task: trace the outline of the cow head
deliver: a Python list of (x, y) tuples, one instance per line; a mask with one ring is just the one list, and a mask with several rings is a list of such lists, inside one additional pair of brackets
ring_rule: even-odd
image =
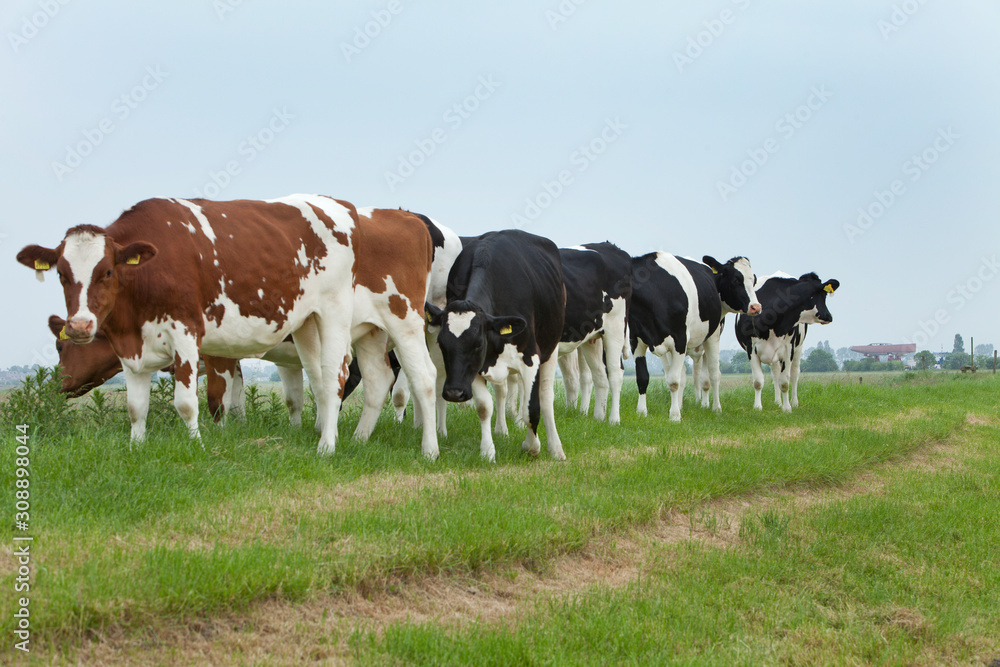
[(430, 326), (439, 327), (438, 342), (444, 359), (446, 375), (442, 396), (446, 401), (463, 402), (472, 398), (472, 383), (480, 372), (498, 357), (504, 345), (524, 331), (527, 325), (525, 320), (518, 316), (491, 316), (474, 303), (466, 301), (452, 301), (442, 310), (430, 304), (425, 304), (427, 322)]
[(119, 281), (123, 273), (133, 271), (154, 257), (157, 251), (152, 244), (140, 241), (123, 247), (107, 236), (103, 229), (89, 224), (71, 228), (58, 248), (50, 249), (35, 245), (27, 246), (18, 253), (17, 260), (24, 265), (37, 270), (39, 278), (48, 270), (54, 267), (63, 286), (68, 315), (64, 333), (73, 343), (84, 344), (93, 340), (100, 325), (112, 310), (119, 287)]
[(817, 274), (809, 273), (800, 276), (798, 288), (803, 298), (800, 315), (798, 321), (802, 324), (829, 324), (834, 320), (826, 304), (827, 297), (835, 292), (839, 287), (839, 281), (832, 279), (825, 282), (821, 281)]
[(48, 322), (50, 330), (56, 338), (56, 347), (59, 357), (59, 364), (63, 371), (61, 391), (75, 398), (102, 384), (121, 371), (121, 364), (109, 341), (99, 333), (90, 345), (82, 346), (72, 344), (65, 332), (65, 320), (55, 315), (51, 315)]
[(761, 305), (757, 298), (754, 288), (755, 276), (751, 267), (749, 260), (744, 257), (734, 257), (724, 264), (719, 262), (710, 256), (703, 256), (703, 263), (712, 269), (724, 308), (731, 312), (736, 312), (752, 315), (758, 315), (761, 311)]

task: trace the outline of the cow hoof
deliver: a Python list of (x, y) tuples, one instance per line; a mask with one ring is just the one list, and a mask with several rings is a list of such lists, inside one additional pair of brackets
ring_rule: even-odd
[(335, 445), (326, 443), (324, 442), (320, 442), (317, 449), (317, 454), (320, 456), (332, 456), (335, 451)]
[(432, 462), (437, 460), (439, 456), (439, 450), (435, 448), (435, 449), (428, 451), (422, 451), (423, 455), (427, 460)]

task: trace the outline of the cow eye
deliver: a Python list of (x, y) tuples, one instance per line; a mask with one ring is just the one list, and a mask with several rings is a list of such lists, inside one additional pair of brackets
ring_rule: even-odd
[(112, 270), (110, 269), (106, 271), (105, 277), (111, 277), (112, 273)]

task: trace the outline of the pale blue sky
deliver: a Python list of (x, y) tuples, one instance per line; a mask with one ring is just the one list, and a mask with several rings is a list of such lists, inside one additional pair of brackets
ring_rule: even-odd
[[(1000, 128), (1000, 6), (991, 1), (850, 0), (809, 4), (787, 0), (715, 0), (700, 3), (602, 2), (417, 3), (404, 0), (344, 3), (211, 0), (159, 3), (10, 0), (1, 9), (0, 187), (7, 205), (0, 226), (0, 267), (10, 319), (0, 349), (0, 367), (46, 360), (53, 343), (45, 319), (65, 308), (57, 280), (39, 284), (13, 257), (28, 242), (56, 246), (67, 228), (80, 223), (106, 225), (132, 203), (154, 195), (268, 198), (301, 191), (329, 194), (361, 206), (402, 207), (429, 214), (465, 236), (520, 224), (563, 245), (610, 239), (635, 255), (657, 248), (694, 257), (747, 255), (760, 276), (775, 270), (839, 279), (842, 286), (830, 303), (836, 322), (810, 334), (810, 344), (829, 338), (833, 346), (912, 340), (934, 350), (951, 348), (954, 333), (999, 345), (1000, 237), (997, 228)], [(858, 225), (859, 206), (874, 214)], [(737, 347), (729, 330), (722, 347)], [(367, 27), (372, 38), (353, 42)]]

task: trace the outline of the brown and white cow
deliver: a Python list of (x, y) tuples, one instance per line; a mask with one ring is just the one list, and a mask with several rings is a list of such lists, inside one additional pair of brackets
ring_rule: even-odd
[[(48, 319), (48, 325), (56, 340), (59, 365), (62, 370), (61, 391), (73, 398), (80, 397), (109, 380), (123, 370), (121, 361), (106, 337), (99, 331), (91, 343), (84, 345), (73, 344), (65, 333), (65, 320), (55, 314)], [(219, 423), (226, 414), (240, 415), (243, 411), (244, 401), (242, 374), (238, 360), (203, 356), (198, 375), (206, 375), (206, 393), (209, 411), (215, 421)], [(164, 369), (173, 373), (173, 366)]]
[[(319, 195), (293, 195), (274, 200), (217, 202), (205, 200), (149, 199), (131, 207), (106, 229), (87, 224), (71, 228), (57, 249), (29, 245), (18, 254), (18, 261), (39, 273), (55, 267), (62, 283), (67, 307), (66, 335), (73, 343), (89, 343), (101, 330), (119, 355), (125, 376), (133, 440), (144, 439), (151, 372), (175, 364), (175, 406), (193, 437), (198, 437), (196, 374), (199, 353), (236, 359), (261, 356), (291, 334), (318, 401), (319, 454), (330, 454), (335, 448), (338, 414), (351, 356), (351, 339), (379, 325), (394, 338), (401, 364), (412, 367), (411, 376), (425, 380), (415, 396), (432, 415), (433, 373), (423, 340), (422, 309), (426, 286), (405, 279), (397, 280), (377, 265), (378, 255), (394, 242), (406, 244), (422, 269), (415, 274), (426, 276), (430, 263), (430, 242), (421, 223), (415, 237), (381, 241), (375, 231), (360, 229), (354, 205)], [(432, 459), (438, 454), (432, 416), (430, 428), (424, 428), (423, 452)], [(355, 284), (383, 297), (386, 307), (355, 297)]]

